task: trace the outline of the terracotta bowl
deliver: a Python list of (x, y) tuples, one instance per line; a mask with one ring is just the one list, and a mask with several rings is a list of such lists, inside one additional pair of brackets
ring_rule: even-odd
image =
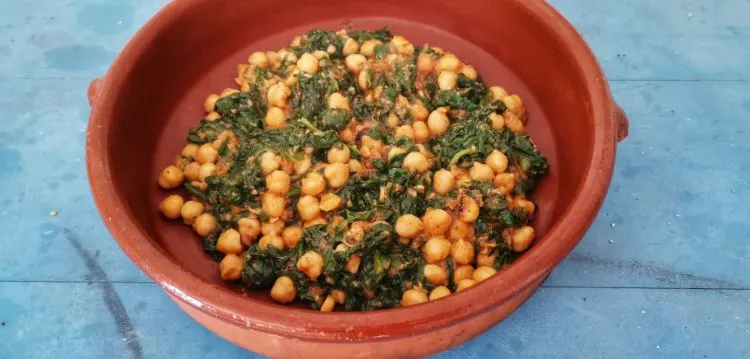
[[(604, 74), (579, 34), (552, 8), (543, 1), (512, 0), (476, 1), (331, 0), (274, 2), (255, 0), (175, 0), (163, 9), (133, 37), (104, 77), (93, 81), (89, 89), (92, 110), (87, 139), (87, 166), (94, 198), (110, 232), (129, 257), (197, 321), (239, 346), (272, 357), (308, 357), (311, 352), (326, 353), (330, 358), (423, 356), (460, 344), (508, 316), (533, 294), (553, 268), (572, 250), (594, 219), (607, 191), (613, 170), (616, 143), (627, 135), (627, 121), (622, 111), (614, 104)], [(165, 193), (156, 186), (157, 172), (171, 162), (184, 144), (187, 130), (200, 121), (205, 96), (231, 86), (237, 63), (245, 62), (250, 51), (276, 49), (288, 44), (292, 37), (314, 28), (336, 29), (348, 24), (357, 28), (374, 29), (386, 26), (417, 44), (428, 43), (448, 49), (476, 66), (488, 84), (500, 84), (523, 98), (530, 114), (529, 133), (550, 160), (552, 170), (533, 197), (541, 209), (536, 220), (539, 236), (532, 248), (497, 275), (461, 293), (441, 300), (412, 307), (360, 313), (321, 313), (298, 307), (273, 304), (266, 292), (246, 292), (223, 283), (217, 273), (217, 264), (209, 259), (189, 227), (161, 219), (156, 210)]]

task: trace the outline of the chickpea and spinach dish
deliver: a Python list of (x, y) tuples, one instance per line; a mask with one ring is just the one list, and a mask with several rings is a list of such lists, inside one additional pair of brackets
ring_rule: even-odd
[(220, 277), (254, 289), (270, 289), (270, 296), (280, 304), (299, 300), (320, 311), (360, 311), (418, 304), (460, 292), (495, 274), (531, 245), (536, 231), (528, 224), (536, 209), (528, 195), (549, 170), (548, 162), (523, 131), (528, 116), (521, 99), (498, 86), (488, 87), (473, 67), (440, 47), (417, 46), (383, 28), (376, 31), (312, 30), (277, 52), (252, 52), (247, 63), (239, 65), (236, 79), (239, 89), (226, 89), (219, 95), (210, 95), (205, 103), (206, 116), (188, 133), (186, 145), (174, 163), (162, 171), (157, 183), (165, 189), (186, 188), (190, 199), (173, 193), (159, 205), (164, 217), (183, 220), (202, 238), (205, 251), (219, 262)]

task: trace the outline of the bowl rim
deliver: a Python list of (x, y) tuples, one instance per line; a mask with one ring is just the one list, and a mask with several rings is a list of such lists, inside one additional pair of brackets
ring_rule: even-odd
[(571, 204), (545, 236), (555, 238), (538, 242), (521, 257), (494, 276), (461, 293), (454, 294), (435, 303), (430, 302), (416, 306), (366, 312), (338, 312), (326, 313), (257, 301), (250, 305), (248, 299), (241, 294), (210, 284), (188, 271), (162, 251), (132, 217), (124, 197), (113, 184), (107, 152), (111, 122), (120, 88), (138, 58), (150, 46), (162, 27), (171, 26), (181, 17), (181, 7), (209, 0), (182, 0), (169, 2), (137, 32), (114, 61), (104, 80), (97, 82), (87, 131), (86, 162), (90, 185), (97, 208), (108, 229), (125, 253), (156, 283), (169, 293), (199, 310), (240, 327), (310, 341), (363, 341), (410, 335), (429, 331), (477, 316), (493, 308), (543, 278), (574, 248), (590, 225), (604, 200), (612, 175), (615, 157), (616, 133), (615, 119), (616, 110), (604, 75), (594, 55), (579, 34), (567, 20), (545, 1), (510, 0), (553, 30), (563, 45), (571, 51), (588, 90), (594, 119), (593, 134), (593, 151), (583, 182)]

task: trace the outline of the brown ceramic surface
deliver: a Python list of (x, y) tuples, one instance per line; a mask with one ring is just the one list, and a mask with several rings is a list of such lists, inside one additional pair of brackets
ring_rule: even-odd
[[(591, 52), (573, 28), (544, 2), (519, 0), (471, 1), (408, 1), (398, 0), (362, 1), (271, 2), (256, 0), (175, 0), (161, 11), (130, 42), (102, 80), (93, 81), (88, 91), (93, 108), (88, 130), (87, 165), (95, 201), (112, 235), (134, 262), (159, 284), (195, 319), (232, 342), (265, 355), (296, 357), (322, 348), (333, 357), (352, 357), (352, 353), (380, 357), (425, 355), (461, 343), (509, 315), (533, 293), (552, 269), (572, 250), (591, 223), (605, 195), (612, 174), (616, 141), (627, 136), (627, 119), (611, 98), (608, 86)], [(368, 30), (386, 26), (417, 44), (428, 43), (450, 50), (477, 67), (487, 83), (501, 85), (524, 98), (530, 117), (528, 133), (550, 160), (551, 172), (533, 196), (540, 209), (536, 221), (539, 236), (533, 248), (497, 275), (461, 293), (442, 300), (413, 307), (362, 313), (319, 313), (307, 309), (273, 304), (266, 291), (245, 293), (222, 282), (217, 273), (217, 264), (208, 258), (189, 227), (161, 219), (156, 210), (165, 193), (156, 186), (157, 172), (171, 162), (185, 143), (185, 132), (200, 121), (205, 96), (231, 86), (237, 63), (244, 62), (251, 51), (281, 48), (295, 36), (314, 28), (339, 29), (344, 23)]]

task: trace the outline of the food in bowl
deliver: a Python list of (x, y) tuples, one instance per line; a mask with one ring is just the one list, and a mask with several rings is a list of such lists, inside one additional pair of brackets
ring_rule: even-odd
[(173, 163), (162, 171), (157, 182), (164, 189), (186, 188), (189, 200), (178, 194), (168, 195), (159, 207), (165, 217), (185, 221), (203, 239), (205, 251), (219, 262), (219, 275), (226, 281), (237, 281), (251, 288), (266, 288), (276, 302), (287, 303), (300, 300), (319, 310), (367, 310), (414, 305), (462, 291), (496, 273), (531, 245), (535, 232), (530, 222), (537, 208), (528, 196), (549, 170), (548, 162), (523, 131), (528, 117), (521, 98), (498, 86), (488, 87), (473, 67), (445, 50), (427, 45), (419, 47), (383, 28), (376, 31), (312, 30), (277, 52), (255, 52), (238, 69), (237, 88), (209, 96), (205, 102), (206, 116), (188, 133), (186, 145)]

